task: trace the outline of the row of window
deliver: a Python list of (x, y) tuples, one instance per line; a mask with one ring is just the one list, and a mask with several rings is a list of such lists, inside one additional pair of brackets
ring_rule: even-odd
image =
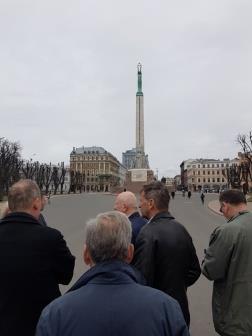
[(206, 173), (206, 171), (204, 170), (202, 171), (193, 171), (193, 175), (196, 175), (196, 173), (199, 175), (203, 175), (201, 174), (205, 175), (210, 175), (212, 172), (212, 175), (215, 175), (215, 172), (218, 176), (220, 174), (220, 170), (211, 170), (213, 171), (208, 170), (207, 173), (207, 174)]
[[(217, 179), (213, 178), (211, 179), (209, 178), (205, 179), (207, 178), (200, 179), (202, 178), (198, 178), (197, 181), (198, 182), (204, 182), (202, 183), (209, 182), (213, 182), (211, 183), (220, 182), (218, 183), (223, 182), (225, 182), (225, 179), (223, 178), (215, 178)], [(194, 177), (193, 179), (192, 177), (192, 183), (196, 182), (195, 181)]]
[(108, 160), (108, 157), (106, 156), (80, 156), (76, 157), (71, 157), (72, 161), (89, 161), (104, 160)]
[(223, 164), (216, 163), (218, 164), (200, 164), (196, 165), (196, 164), (191, 165), (187, 165), (187, 168), (211, 168), (209, 167), (214, 168), (218, 168), (222, 167), (222, 168), (226, 167), (230, 167), (229, 166), (228, 162), (227, 164), (221, 163)]

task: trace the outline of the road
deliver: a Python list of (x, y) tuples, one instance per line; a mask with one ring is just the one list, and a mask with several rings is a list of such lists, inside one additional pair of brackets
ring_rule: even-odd
[[(57, 228), (62, 232), (72, 252), (76, 257), (76, 265), (73, 280), (69, 286), (62, 286), (62, 292), (65, 292), (78, 278), (83, 272), (87, 269), (83, 263), (82, 258), (85, 224), (88, 219), (94, 217), (97, 213), (107, 211), (113, 209), (114, 196), (107, 194), (76, 194), (78, 195), (63, 196), (52, 198), (51, 203), (47, 207), (44, 212), (50, 226)], [(200, 262), (203, 257), (204, 250), (208, 245), (209, 237), (214, 228), (224, 222), (224, 218), (213, 213), (207, 206), (208, 201), (215, 199), (219, 196), (212, 194), (206, 194), (205, 205), (201, 204), (199, 194), (195, 193), (190, 200), (180, 194), (176, 195), (175, 199), (170, 201), (170, 210), (177, 220), (181, 222), (187, 228), (193, 239)], [(217, 335), (214, 331), (211, 312), (211, 303), (212, 283), (201, 276), (197, 283), (188, 290), (191, 316), (191, 326), (190, 330), (192, 336), (212, 336)]]

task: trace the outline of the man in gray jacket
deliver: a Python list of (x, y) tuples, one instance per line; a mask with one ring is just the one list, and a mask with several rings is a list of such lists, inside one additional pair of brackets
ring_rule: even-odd
[(242, 192), (235, 190), (227, 190), (221, 194), (219, 198), (220, 204), (220, 210), (228, 222), (215, 229), (211, 236), (209, 246), (205, 253), (205, 257), (202, 264), (202, 273), (210, 280), (214, 280), (212, 301), (213, 317), (215, 328), (218, 333), (223, 336), (244, 336), (252, 335), (252, 213), (247, 210), (246, 199)]

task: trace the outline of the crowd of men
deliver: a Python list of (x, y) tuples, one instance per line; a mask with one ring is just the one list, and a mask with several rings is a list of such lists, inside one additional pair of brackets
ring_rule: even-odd
[(247, 211), (246, 200), (242, 192), (235, 190), (224, 191), (220, 196), (220, 210), (228, 221), (213, 231), (201, 268), (190, 233), (169, 212), (169, 192), (161, 182), (153, 182), (144, 186), (140, 193), (139, 213), (136, 195), (126, 190), (115, 198), (114, 210), (100, 214), (86, 223), (86, 230), (83, 260), (90, 267), (70, 289), (67, 293), (61, 296), (58, 284), (69, 284), (73, 275), (75, 258), (71, 253), (61, 233), (41, 219), (41, 211), (44, 206), (44, 198), (36, 183), (31, 180), (20, 180), (10, 188), (8, 196), (8, 208), (0, 222), (0, 336), (33, 335), (42, 336), (117, 335), (132, 335), (189, 336), (190, 318), (187, 295), (187, 288), (195, 283), (202, 272), (207, 278), (214, 281), (213, 296), (213, 318), (216, 331), (223, 336), (247, 336), (252, 334), (252, 214)]

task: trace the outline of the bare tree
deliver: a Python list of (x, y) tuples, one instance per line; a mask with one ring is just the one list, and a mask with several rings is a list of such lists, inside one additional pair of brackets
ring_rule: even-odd
[(20, 167), (21, 163), (20, 156), (20, 150), (21, 148), (19, 143), (15, 142), (11, 142), (4, 138), (0, 138), (0, 201), (8, 191), (10, 185), (17, 181), (20, 177)]
[(252, 181), (252, 132), (250, 131), (248, 136), (243, 134), (244, 135), (239, 134), (237, 138), (237, 141), (241, 146), (243, 153), (244, 159), (242, 163), (241, 164), (241, 174), (242, 178), (245, 183), (243, 187), (245, 194), (248, 190), (248, 183)]

